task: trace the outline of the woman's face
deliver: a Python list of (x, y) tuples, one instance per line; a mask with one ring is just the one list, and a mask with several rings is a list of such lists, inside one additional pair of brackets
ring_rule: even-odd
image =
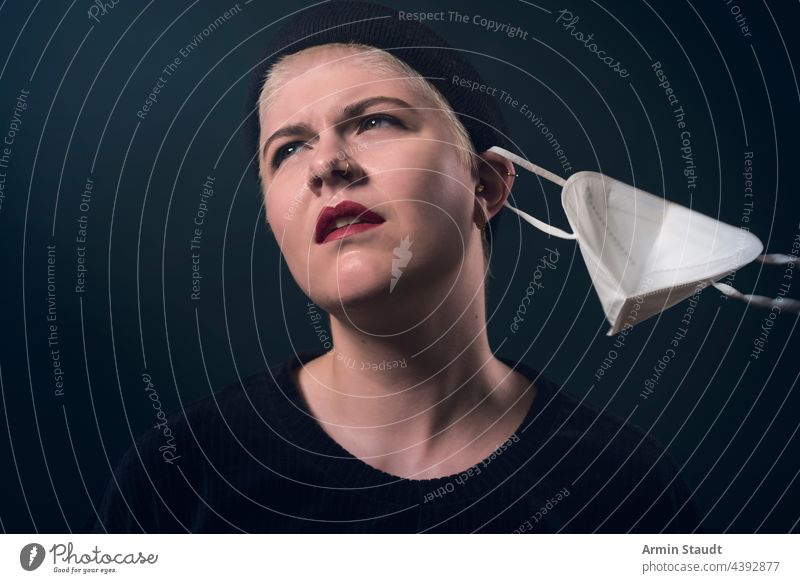
[[(331, 313), (388, 305), (419, 296), (427, 290), (449, 288), (466, 261), (479, 257), (481, 273), (484, 265), (479, 234), (473, 222), (475, 180), (462, 161), (446, 117), (397, 74), (375, 73), (345, 57), (354, 51), (330, 48), (313, 55), (300, 55), (291, 66), (290, 80), (259, 113), (261, 126), (260, 153), (267, 218), (292, 275), (309, 298)], [(317, 224), (323, 209), (350, 200), (377, 214), (383, 223), (343, 237), (318, 241)], [(294, 125), (291, 132), (279, 131)], [(343, 174), (349, 160), (349, 174)]]

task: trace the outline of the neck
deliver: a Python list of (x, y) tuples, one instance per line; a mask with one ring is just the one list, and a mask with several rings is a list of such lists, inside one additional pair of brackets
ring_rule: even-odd
[(469, 305), (465, 311), (462, 305), (456, 310), (453, 302), (444, 302), (417, 324), (395, 313), (405, 329), (391, 334), (376, 334), (367, 332), (347, 317), (331, 316), (331, 331), (334, 347), (330, 354), (328, 371), (335, 386), (348, 387), (348, 392), (355, 397), (386, 397), (392, 394), (392, 401), (397, 403), (408, 402), (406, 409), (428, 408), (461, 387), (485, 376), (485, 366), (493, 361), (485, 326), (485, 311), (482, 292)]
[(379, 428), (393, 432), (395, 441), (399, 430), (405, 440), (415, 443), (436, 441), (436, 436), (457, 426), (464, 436), (478, 426), (495, 424), (520, 397), (519, 391), (528, 388), (527, 380), (496, 358), (491, 351), (486, 330), (482, 261), (466, 262), (480, 267), (474, 274), (465, 269), (454, 278), (437, 285), (429, 283), (422, 295), (414, 285), (406, 298), (399, 294), (392, 298), (392, 305), (331, 313), (332, 350), (309, 366), (314, 388), (318, 417), (324, 422), (368, 432), (375, 429), (371, 438), (380, 439)]

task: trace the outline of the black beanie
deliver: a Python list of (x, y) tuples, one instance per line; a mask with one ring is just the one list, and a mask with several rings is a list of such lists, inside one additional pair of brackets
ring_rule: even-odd
[[(333, 0), (301, 11), (287, 20), (276, 34), (272, 36), (265, 48), (265, 60), (254, 70), (247, 105), (246, 129), (249, 151), (252, 156), (258, 151), (260, 124), (257, 105), (267, 72), (279, 58), (313, 46), (331, 43), (352, 41), (386, 50), (413, 68), (441, 92), (465, 127), (478, 154), (495, 145), (512, 150), (503, 116), (495, 99), (486, 93), (471, 90), (453, 82), (454, 76), (478, 83), (484, 83), (478, 73), (454, 48), (428, 27), (414, 20), (400, 19), (399, 12), (391, 8), (366, 2), (347, 0)], [(256, 159), (256, 170), (260, 160)]]

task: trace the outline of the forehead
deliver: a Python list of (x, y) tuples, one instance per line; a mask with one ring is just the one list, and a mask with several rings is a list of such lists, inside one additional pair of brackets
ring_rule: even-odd
[(259, 112), (263, 131), (273, 130), (289, 121), (293, 122), (341, 109), (343, 105), (374, 95), (386, 95), (398, 97), (413, 105), (422, 105), (425, 96), (401, 72), (374, 70), (353, 58), (359, 51), (331, 47), (310, 53), (297, 55), (287, 66), (286, 73), (280, 81), (281, 85), (269, 103), (262, 103)]

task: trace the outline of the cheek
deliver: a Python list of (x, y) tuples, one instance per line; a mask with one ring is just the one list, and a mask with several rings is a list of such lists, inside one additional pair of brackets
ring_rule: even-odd
[(310, 191), (296, 184), (290, 184), (286, 181), (275, 180), (264, 191), (264, 203), (266, 218), (273, 230), (277, 233), (282, 233), (284, 228), (296, 230), (304, 228), (303, 222), (307, 220), (307, 208)]
[(454, 197), (427, 197), (405, 202), (402, 206), (402, 220), (393, 234), (398, 242), (407, 236), (412, 242), (411, 250), (423, 263), (438, 265), (442, 263), (451, 264), (459, 261), (465, 254), (468, 247), (469, 228), (463, 202)]
[(451, 238), (457, 234), (466, 232), (466, 227), (471, 220), (474, 206), (473, 199), (460, 177), (438, 171), (424, 173), (418, 182), (414, 197), (418, 202), (413, 203), (415, 212), (419, 217), (420, 224), (429, 224), (431, 228), (435, 228), (444, 236)]
[(273, 187), (267, 194), (264, 202), (267, 221), (286, 264), (295, 276), (299, 273), (305, 273), (309, 254), (309, 248), (313, 243), (313, 226), (309, 226), (310, 219), (306, 208), (308, 191), (297, 190), (297, 194), (280, 194), (277, 185)]
[(398, 190), (408, 198), (416, 199), (429, 203), (429, 207), (450, 216), (458, 223), (462, 222), (465, 207), (472, 208), (472, 195), (470, 191), (470, 175), (453, 153), (451, 148), (426, 146), (424, 141), (406, 145), (404, 156), (394, 155), (391, 165), (398, 170), (393, 174), (403, 186)]

